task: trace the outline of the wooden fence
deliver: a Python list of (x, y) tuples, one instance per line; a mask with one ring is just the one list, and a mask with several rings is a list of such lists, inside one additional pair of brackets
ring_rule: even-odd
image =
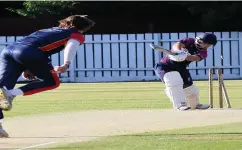
[[(163, 56), (163, 54), (157, 51), (152, 50), (149, 46), (150, 42), (161, 45), (166, 49), (170, 49), (172, 44), (173, 44), (181, 39), (188, 37), (195, 37), (202, 33), (146, 33), (144, 34), (119, 34), (85, 35), (86, 39), (85, 43), (79, 47), (76, 57), (68, 73), (61, 74), (60, 76), (63, 81), (70, 82), (90, 82), (123, 81), (133, 81), (158, 80), (153, 71), (153, 67)], [(191, 63), (189, 67), (193, 80), (208, 79), (208, 68), (218, 67), (223, 68), (223, 75), (224, 79), (242, 79), (242, 32), (214, 32), (217, 36), (219, 41), (218, 42), (214, 49), (209, 49), (207, 59), (200, 62)], [(8, 37), (2, 36), (0, 39), (0, 49), (2, 49), (8, 44), (23, 37)], [(63, 61), (63, 52), (50, 56), (54, 65), (61, 65)], [(220, 59), (222, 55), (223, 59)], [(18, 79), (22, 81), (22, 78)]]

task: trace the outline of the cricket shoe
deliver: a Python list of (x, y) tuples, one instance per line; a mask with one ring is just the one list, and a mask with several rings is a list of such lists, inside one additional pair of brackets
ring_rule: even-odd
[(12, 109), (12, 102), (15, 97), (15, 96), (10, 94), (6, 88), (7, 87), (2, 87), (4, 88), (0, 88), (0, 108), (5, 111), (8, 111)]
[(192, 108), (187, 106), (186, 106), (182, 106), (178, 108), (178, 110), (183, 111), (190, 110)]
[(208, 104), (198, 104), (196, 107), (196, 109), (207, 109), (211, 106)]
[(0, 125), (0, 138), (5, 138), (9, 137), (8, 133), (4, 130), (1, 124)]

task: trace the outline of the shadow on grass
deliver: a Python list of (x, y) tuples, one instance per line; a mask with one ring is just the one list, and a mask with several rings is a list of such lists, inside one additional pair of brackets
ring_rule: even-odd
[(210, 135), (242, 135), (242, 132), (229, 132), (219, 133), (215, 132), (217, 133), (186, 133), (188, 134), (182, 133), (176, 133), (178, 134), (170, 133), (172, 134), (168, 133), (167, 134), (163, 133), (157, 134), (158, 133), (151, 134), (153, 133), (136, 134), (132, 135), (119, 135), (122, 136), (135, 136), (133, 137), (138, 136), (195, 136)]
[[(185, 140), (182, 142), (188, 142), (192, 140), (199, 140), (200, 142), (207, 141), (213, 142), (216, 141), (224, 140), (228, 141), (229, 140), (234, 141), (232, 140), (241, 141), (242, 139), (242, 132), (230, 132), (224, 133), (220, 132), (222, 133), (192, 133), (182, 134), (184, 133), (178, 134), (180, 133), (175, 134), (171, 134), (167, 133), (168, 134), (162, 133), (158, 134), (156, 133), (152, 134), (152, 133), (137, 134), (131, 135), (126, 135), (106, 136), (95, 136), (97, 135), (89, 136), (84, 136), (86, 135), (80, 136), (68, 136), (48, 137), (12, 137), (15, 138), (61, 138), (65, 139), (78, 138), (88, 138), (88, 137), (92, 138), (96, 138), (107, 137), (108, 139), (103, 139), (97, 143), (96, 144), (101, 144), (101, 146), (104, 142), (104, 145), (108, 143), (116, 143), (117, 141), (122, 143), (122, 141), (126, 141), (126, 138), (149, 138), (153, 140), (168, 139), (163, 142), (174, 142), (174, 144), (178, 140)], [(65, 150), (70, 149), (74, 150), (81, 149), (85, 149), (88, 147), (89, 149), (94, 148), (92, 144), (88, 146), (80, 147), (80, 145), (71, 144), (71, 149), (69, 144), (58, 147), (49, 147), (48, 150)], [(134, 139), (136, 142), (136, 140), (141, 142), (145, 139)], [(114, 138), (114, 140), (109, 141), (110, 138), (111, 139)], [(90, 142), (88, 141), (87, 141), (83, 143)], [(95, 144), (95, 140), (94, 141), (92, 140)], [(129, 139), (129, 140), (133, 141), (130, 139)]]
[(141, 134), (122, 135), (108, 136), (101, 136), (97, 135), (89, 136), (81, 135), (83, 136), (39, 136), (33, 137), (35, 136), (29, 137), (10, 137), (11, 139), (18, 138), (28, 139), (29, 138), (33, 139), (36, 138), (54, 138), (52, 139), (59, 138), (64, 138), (62, 139), (71, 138), (93, 138), (110, 137), (157, 137), (161, 136), (159, 137), (170, 136), (201, 136), (218, 135), (216, 136), (223, 135), (241, 135), (242, 137), (242, 132), (229, 132), (225, 133), (191, 133), (183, 134), (185, 133), (169, 134), (170, 133), (166, 134), (162, 133), (160, 134), (154, 133), (156, 134), (149, 133), (145, 134), (147, 133)]

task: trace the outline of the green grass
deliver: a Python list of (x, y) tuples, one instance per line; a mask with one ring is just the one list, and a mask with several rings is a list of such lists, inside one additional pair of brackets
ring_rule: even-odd
[(140, 134), (128, 135), (117, 136), (109, 137), (88, 142), (84, 142), (62, 146), (54, 148), (47, 148), (50, 150), (242, 150), (242, 123), (233, 123), (231, 124), (217, 125), (211, 126), (191, 128), (164, 131), (162, 132), (156, 132)]
[[(9, 112), (5, 112), (5, 116), (9, 117), (22, 115), (39, 114), (58, 112), (90, 110), (125, 109), (152, 109), (173, 108), (164, 91), (164, 84), (159, 82), (135, 82), (131, 83), (125, 82), (127, 83), (93, 83), (67, 84), (63, 84), (57, 89), (30, 96), (21, 96), (16, 98), (13, 109)], [(238, 108), (242, 107), (242, 94), (240, 95), (242, 85), (242, 81), (238, 80), (232, 81), (225, 81), (232, 106)], [(208, 103), (208, 81), (199, 81), (194, 83), (200, 88), (201, 102), (204, 103)], [(215, 107), (218, 107), (218, 86), (217, 88), (218, 83), (214, 81), (214, 91)]]
[[(14, 107), (12, 111), (4, 113), (8, 117), (19, 116), (19, 115), (42, 114), (57, 112), (59, 112), (93, 110), (122, 109), (154, 109), (173, 108), (164, 91), (164, 84), (159, 82), (140, 82), (126, 83), (96, 83), (74, 84), (62, 84), (58, 89), (30, 96), (22, 97), (24, 96), (18, 97), (14, 103)], [(135, 150), (205, 150), (242, 150), (242, 123), (235, 123), (233, 124), (229, 124), (217, 126), (211, 126), (176, 130), (172, 130), (161, 132), (146, 133), (142, 134), (128, 135), (109, 137), (93, 141), (66, 145), (61, 147), (53, 148), (47, 148), (54, 150)], [(242, 81), (238, 80), (232, 81), (225, 81), (227, 89), (231, 102), (233, 108), (242, 108), (242, 94), (240, 95), (242, 85)], [(202, 103), (208, 103), (208, 81), (199, 81), (194, 83), (199, 87), (201, 100)], [(218, 107), (218, 83), (214, 81), (214, 91), (215, 107)]]

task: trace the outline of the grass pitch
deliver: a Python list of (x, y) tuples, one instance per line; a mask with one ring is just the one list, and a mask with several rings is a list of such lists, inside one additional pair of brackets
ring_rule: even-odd
[[(57, 89), (37, 94), (30, 96), (21, 96), (17, 97), (14, 101), (13, 109), (9, 112), (5, 112), (5, 117), (10, 117), (22, 115), (41, 114), (45, 114), (57, 112), (78, 111), (92, 110), (123, 109), (157, 109), (172, 108), (172, 105), (165, 94), (164, 89), (164, 84), (159, 82), (132, 82), (134, 83), (127, 82), (123, 83), (89, 83), (63, 84)], [(238, 80), (232, 81), (225, 81), (231, 104), (233, 108), (242, 108), (242, 95), (241, 93), (242, 81)], [(200, 97), (202, 103), (208, 103), (208, 81), (199, 81), (194, 83), (197, 85), (200, 90)], [(218, 107), (218, 83), (214, 81), (214, 107)], [(225, 102), (223, 106), (226, 106)]]
[[(165, 94), (164, 89), (164, 84), (157, 82), (145, 82), (141, 83), (137, 82), (131, 83), (96, 83), (74, 84), (62, 84), (58, 89), (34, 95), (33, 96), (19, 97), (15, 100), (13, 110), (4, 114), (8, 117), (12, 117), (22, 115), (41, 114), (45, 114), (57, 112), (79, 111), (92, 110), (104, 110), (111, 109), (115, 110), (122, 109), (161, 109), (168, 108), (172, 109), (172, 105)], [(149, 133), (117, 136), (109, 137), (88, 142), (84, 142), (53, 148), (47, 148), (53, 150), (185, 150), (242, 150), (242, 123), (234, 123), (230, 124), (193, 128)], [(230, 100), (233, 108), (242, 108), (242, 95), (241, 93), (242, 81), (238, 80), (232, 81), (225, 81)], [(208, 103), (208, 81), (199, 81), (194, 83), (196, 84), (200, 90), (201, 103)], [(214, 81), (214, 100), (215, 98), (214, 107), (218, 107), (218, 83)]]
[(62, 146), (54, 148), (47, 148), (50, 150), (185, 150), (183, 149), (190, 150), (242, 150), (242, 123), (234, 123), (232, 124), (228, 124), (212, 126), (201, 127), (181, 129), (177, 130), (170, 130), (162, 132), (156, 132), (140, 134), (126, 135), (109, 137), (101, 139), (88, 142), (84, 142), (73, 144), (69, 144), (65, 146)]

